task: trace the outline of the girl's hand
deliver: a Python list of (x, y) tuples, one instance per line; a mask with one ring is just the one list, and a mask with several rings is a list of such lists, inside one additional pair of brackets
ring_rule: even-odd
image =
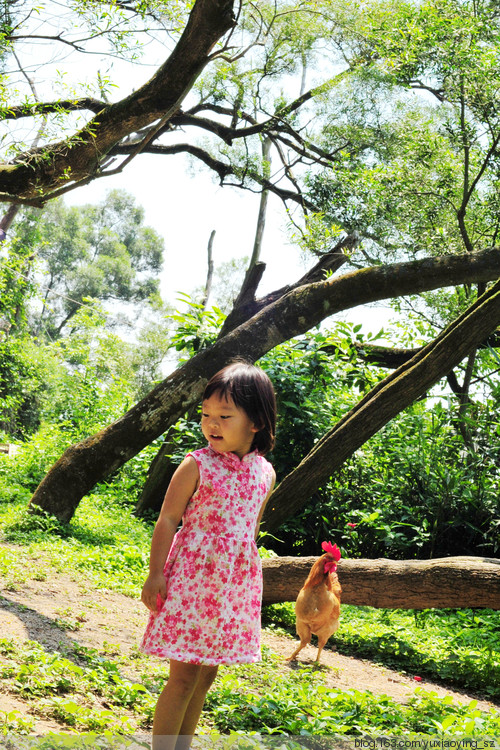
[(167, 587), (164, 575), (162, 573), (154, 575), (150, 575), (146, 580), (142, 589), (141, 600), (144, 604), (152, 613), (157, 614), (166, 598), (167, 592)]

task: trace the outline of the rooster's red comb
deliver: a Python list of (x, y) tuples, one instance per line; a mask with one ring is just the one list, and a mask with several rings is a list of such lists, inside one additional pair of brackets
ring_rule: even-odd
[(330, 542), (324, 541), (321, 546), (325, 553), (331, 554), (335, 561), (340, 560), (341, 556), (341, 552), (336, 544), (331, 544)]

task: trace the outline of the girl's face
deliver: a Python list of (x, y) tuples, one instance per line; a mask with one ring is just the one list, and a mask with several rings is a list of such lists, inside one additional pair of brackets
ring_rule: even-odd
[(204, 436), (212, 448), (220, 452), (234, 452), (240, 459), (245, 455), (250, 452), (255, 433), (259, 431), (243, 409), (237, 407), (232, 399), (221, 398), (217, 393), (213, 393), (209, 398), (203, 401), (202, 408), (201, 428)]

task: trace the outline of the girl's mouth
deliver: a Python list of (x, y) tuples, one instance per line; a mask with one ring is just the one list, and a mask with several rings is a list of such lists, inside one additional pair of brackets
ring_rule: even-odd
[(222, 440), (222, 436), (216, 435), (210, 435), (210, 438), (216, 441), (218, 440)]

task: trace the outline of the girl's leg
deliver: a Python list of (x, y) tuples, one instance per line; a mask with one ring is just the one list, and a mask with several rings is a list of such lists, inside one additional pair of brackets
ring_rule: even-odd
[(153, 726), (153, 750), (174, 750), (177, 737), (179, 735), (185, 714), (194, 692), (203, 666), (170, 660), (170, 672), (168, 681), (158, 699), (155, 711)]
[(214, 666), (202, 665), (196, 686), (185, 712), (184, 717), (179, 732), (179, 737), (176, 744), (175, 750), (186, 750), (190, 747), (193, 736), (200, 717), (207, 693), (217, 674), (218, 667)]

